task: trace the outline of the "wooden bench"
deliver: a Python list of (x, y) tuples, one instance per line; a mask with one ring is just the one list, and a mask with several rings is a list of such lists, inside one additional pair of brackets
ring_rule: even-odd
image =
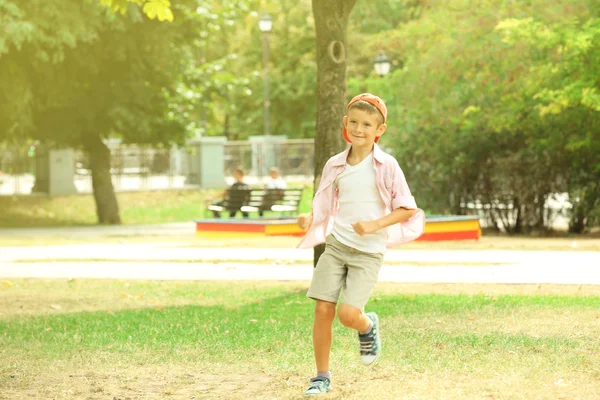
[(302, 197), (303, 188), (288, 188), (284, 189), (251, 189), (250, 196), (248, 203), (241, 207), (241, 212), (258, 212), (260, 216), (263, 216), (265, 211), (273, 212), (288, 213), (291, 215), (298, 212), (298, 208)]
[(241, 211), (245, 218), (249, 212), (258, 212), (260, 216), (263, 216), (265, 211), (272, 212), (288, 213), (292, 215), (297, 212), (302, 196), (304, 188), (291, 188), (289, 189), (252, 189), (248, 190), (232, 189), (227, 190), (224, 200), (215, 204), (210, 205), (206, 208), (216, 214), (225, 211), (229, 211), (232, 217), (237, 211)]

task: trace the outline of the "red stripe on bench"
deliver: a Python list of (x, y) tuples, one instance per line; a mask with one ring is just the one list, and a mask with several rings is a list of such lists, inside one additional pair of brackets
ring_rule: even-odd
[(425, 233), (418, 238), (417, 241), (432, 241), (455, 240), (480, 239), (480, 234), (479, 230), (474, 230), (472, 231), (443, 232)]
[(294, 233), (282, 233), (270, 234), (267, 236), (292, 236), (299, 237), (304, 236), (305, 232), (298, 232)]
[(196, 225), (196, 231), (215, 231), (238, 232), (264, 232), (265, 228), (265, 225), (247, 224), (225, 223), (202, 223), (198, 222)]

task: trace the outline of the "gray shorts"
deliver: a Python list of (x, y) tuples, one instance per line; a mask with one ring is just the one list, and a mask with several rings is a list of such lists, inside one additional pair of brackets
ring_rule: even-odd
[(340, 243), (331, 233), (326, 239), (326, 249), (319, 259), (308, 291), (307, 296), (313, 299), (337, 303), (343, 288), (342, 303), (363, 310), (376, 284), (383, 259), (383, 253), (366, 253)]

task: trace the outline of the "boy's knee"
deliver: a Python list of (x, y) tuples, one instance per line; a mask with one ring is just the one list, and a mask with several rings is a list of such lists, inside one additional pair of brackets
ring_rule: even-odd
[(328, 319), (332, 320), (335, 316), (336, 308), (336, 304), (324, 301), (317, 300), (315, 307), (315, 318), (322, 319)]
[(354, 307), (343, 304), (338, 308), (338, 318), (341, 324), (347, 327), (351, 327), (354, 326), (355, 322), (361, 316), (361, 310)]

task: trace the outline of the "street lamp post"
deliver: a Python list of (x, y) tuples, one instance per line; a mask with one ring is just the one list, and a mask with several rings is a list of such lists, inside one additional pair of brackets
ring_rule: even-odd
[(269, 122), (270, 118), (269, 113), (270, 104), (269, 97), (269, 72), (268, 68), (269, 52), (269, 34), (272, 28), (273, 22), (269, 14), (265, 13), (259, 20), (259, 28), (263, 35), (263, 52), (264, 74), (264, 85), (265, 89), (264, 108), (264, 135), (269, 137), (270, 131)]
[(390, 70), (391, 66), (390, 60), (389, 59), (383, 50), (382, 50), (374, 59), (373, 63), (376, 74), (382, 77), (388, 74)]
[[(373, 63), (376, 74), (381, 78), (388, 74), (390, 70), (391, 66), (390, 60), (387, 56), (383, 50), (381, 50), (378, 55), (374, 58)], [(387, 93), (389, 91), (388, 84), (386, 84), (384, 92), (386, 93), (384, 96), (384, 101), (389, 102), (390, 98)]]

